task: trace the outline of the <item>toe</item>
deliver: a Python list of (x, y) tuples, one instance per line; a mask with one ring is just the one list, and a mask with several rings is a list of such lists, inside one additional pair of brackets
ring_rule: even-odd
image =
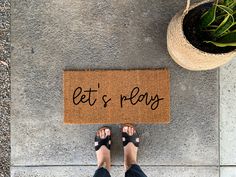
[(128, 133), (128, 127), (126, 126), (123, 127), (123, 132)]
[(129, 126), (128, 131), (129, 136), (132, 136), (132, 128), (130, 127)]
[(135, 128), (131, 127), (131, 135), (135, 134), (134, 133), (134, 129)]
[(105, 130), (103, 130), (105, 129), (101, 130), (101, 138), (104, 139), (105, 137)]
[(110, 136), (111, 134), (110, 129), (106, 128), (105, 130), (105, 134), (106, 136)]
[(101, 139), (102, 135), (102, 130), (99, 130), (99, 136)]
[(133, 128), (133, 134), (137, 133), (136, 132), (135, 128)]

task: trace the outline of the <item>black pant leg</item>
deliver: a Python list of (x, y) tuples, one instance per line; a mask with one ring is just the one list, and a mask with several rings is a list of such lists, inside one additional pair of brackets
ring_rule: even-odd
[(147, 177), (142, 170), (139, 165), (138, 165), (135, 164), (131, 166), (130, 169), (127, 170), (125, 174), (125, 177)]
[(107, 169), (103, 168), (98, 168), (100, 169), (97, 169), (93, 177), (111, 177), (110, 174)]

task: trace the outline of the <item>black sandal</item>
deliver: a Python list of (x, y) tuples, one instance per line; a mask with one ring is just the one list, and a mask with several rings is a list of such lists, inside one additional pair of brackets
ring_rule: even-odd
[(111, 133), (111, 129), (108, 127), (103, 127), (101, 128), (96, 132), (95, 141), (95, 151), (98, 151), (101, 147), (101, 146), (105, 145), (110, 151), (111, 145), (111, 135), (108, 136), (107, 135), (105, 139), (101, 139), (98, 135), (97, 137), (97, 132), (103, 129), (109, 129)]
[[(136, 147), (139, 147), (139, 136), (135, 128), (133, 128), (135, 127), (129, 124), (126, 124), (122, 126), (122, 136), (123, 146), (125, 147), (129, 142), (133, 143)], [(131, 136), (129, 135), (125, 132), (123, 132), (123, 128), (126, 127), (124, 126), (131, 127), (135, 130), (135, 133)]]

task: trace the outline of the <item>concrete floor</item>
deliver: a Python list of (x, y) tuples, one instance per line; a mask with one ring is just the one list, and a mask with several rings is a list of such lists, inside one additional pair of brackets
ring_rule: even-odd
[(221, 175), (223, 177), (236, 177), (236, 59), (234, 59), (234, 60), (225, 66), (220, 68), (220, 155)]
[[(140, 133), (142, 141), (139, 153), (139, 162), (149, 177), (161, 176), (166, 177), (203, 177), (213, 177), (229, 173), (236, 174), (235, 168), (225, 169), (223, 165), (236, 165), (234, 137), (231, 131), (236, 131), (233, 126), (234, 114), (235, 92), (236, 74), (233, 70), (236, 66), (234, 61), (219, 70), (200, 72), (191, 72), (180, 67), (173, 62), (167, 52), (166, 45), (166, 31), (168, 23), (173, 15), (184, 6), (184, 2), (180, 1), (120, 0), (106, 1), (102, 0), (94, 1), (55, 0), (23, 1), (12, 0), (11, 34), (12, 50), (12, 78), (11, 144), (12, 142), (11, 169), (11, 176), (15, 177), (46, 176), (92, 176), (96, 166), (96, 161), (93, 144), (94, 133), (100, 125), (63, 125), (63, 116), (62, 75), (64, 69), (113, 69), (148, 68), (169, 68), (171, 75), (171, 123), (167, 125), (138, 125), (137, 128)], [(111, 125), (114, 133), (112, 152), (113, 176), (122, 176), (122, 150), (118, 125)], [(220, 126), (222, 134), (220, 138)]]
[[(0, 177), (9, 177), (10, 175), (10, 69), (8, 65), (9, 65), (10, 59), (10, 4), (9, 0), (0, 0), (0, 22), (1, 20), (0, 27)], [(7, 63), (7, 65), (2, 64), (1, 60)]]

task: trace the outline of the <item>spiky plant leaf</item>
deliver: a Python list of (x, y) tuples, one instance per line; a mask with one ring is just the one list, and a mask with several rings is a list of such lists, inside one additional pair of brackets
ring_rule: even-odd
[(236, 8), (236, 2), (234, 2), (227, 7), (232, 8), (230, 9), (235, 10)]
[(234, 25), (234, 19), (232, 15), (228, 15), (221, 23), (215, 31), (213, 35), (213, 37), (218, 38), (221, 36), (229, 29)]
[(236, 30), (232, 32), (230, 32), (228, 33), (217, 40), (219, 42), (225, 41), (229, 42), (233, 42), (236, 41)]
[(215, 45), (219, 47), (234, 46), (236, 46), (236, 31), (232, 32), (231, 32), (218, 39), (217, 41), (205, 41), (205, 42), (214, 44)]
[(211, 43), (216, 46), (219, 47), (225, 47), (229, 46), (234, 47), (236, 46), (236, 42), (228, 43), (222, 43), (211, 41), (206, 41), (204, 42)]
[[(224, 14), (216, 16), (215, 21), (216, 22), (220, 21), (228, 15), (224, 13)], [(211, 24), (210, 27), (212, 26)]]
[(230, 4), (234, 2), (234, 0), (224, 0), (223, 3), (226, 7), (227, 6)]
[(221, 5), (217, 5), (218, 8), (219, 6), (219, 8), (227, 13), (232, 15), (233, 14), (233, 10), (230, 8), (226, 6)]
[[(235, 46), (236, 41), (235, 37), (236, 25), (236, 0), (215, 0), (215, 1), (210, 9), (209, 9), (201, 16), (198, 28), (200, 30), (199, 33), (205, 38), (205, 42), (211, 43), (217, 46), (223, 47), (228, 46)], [(231, 37), (233, 39), (228, 39)]]
[(216, 15), (216, 11), (217, 5), (215, 4), (213, 4), (211, 8), (205, 13), (202, 15), (200, 22), (200, 28), (203, 29), (205, 28), (214, 22)]

